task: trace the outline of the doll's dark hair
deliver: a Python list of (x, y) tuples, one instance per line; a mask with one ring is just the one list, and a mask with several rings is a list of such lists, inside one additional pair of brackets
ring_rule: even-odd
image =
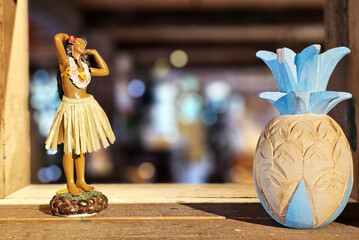
[[(64, 92), (62, 86), (62, 82), (60, 69), (58, 69), (57, 74), (57, 83), (59, 98), (62, 99)], [(72, 48), (73, 44), (71, 44), (67, 39), (65, 43), (64, 41), (64, 48), (67, 56), (69, 56), (73, 58), (72, 52)], [(81, 57), (81, 61), (89, 66), (89, 70), (91, 66), (90, 64), (89, 55), (87, 54), (83, 54)], [(78, 67), (80, 67), (76, 59), (74, 57), (75, 62)], [(86, 39), (84, 39), (86, 43), (87, 46), (87, 42)], [(91, 73), (91, 70), (90, 71)]]

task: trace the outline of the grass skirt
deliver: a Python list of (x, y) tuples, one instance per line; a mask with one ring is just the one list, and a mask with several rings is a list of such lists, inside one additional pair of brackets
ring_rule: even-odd
[(63, 98), (56, 113), (49, 135), (45, 143), (47, 149), (57, 150), (57, 145), (63, 143), (64, 143), (64, 150), (65, 154), (71, 153), (73, 152), (78, 155), (82, 153), (91, 152), (101, 149), (100, 142), (104, 148), (109, 146), (108, 140), (112, 143), (116, 140), (107, 117), (105, 113), (96, 100), (91, 96), (80, 99), (74, 99), (63, 96)]

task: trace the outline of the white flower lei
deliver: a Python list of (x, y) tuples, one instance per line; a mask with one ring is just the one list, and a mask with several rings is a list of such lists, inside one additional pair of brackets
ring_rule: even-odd
[(91, 76), (88, 65), (86, 63), (82, 62), (81, 63), (85, 73), (86, 77), (86, 81), (82, 80), (83, 79), (78, 76), (78, 71), (77, 66), (74, 59), (71, 57), (69, 57), (70, 74), (70, 78), (74, 85), (79, 88), (82, 89), (86, 88), (88, 84), (89, 84), (91, 80)]

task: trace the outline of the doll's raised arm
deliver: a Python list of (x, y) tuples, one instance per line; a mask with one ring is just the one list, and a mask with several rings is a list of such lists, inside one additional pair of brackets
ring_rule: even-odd
[(106, 76), (109, 74), (109, 70), (106, 63), (97, 51), (98, 50), (92, 49), (87, 49), (87, 54), (95, 56), (94, 57), (96, 62), (99, 67), (100, 68), (90, 68), (92, 77), (93, 76)]
[(55, 35), (54, 40), (57, 53), (57, 54), (59, 61), (60, 64), (65, 64), (66, 62), (66, 56), (67, 58), (66, 52), (64, 48), (63, 41), (68, 40), (69, 36), (67, 34), (61, 33), (59, 33)]

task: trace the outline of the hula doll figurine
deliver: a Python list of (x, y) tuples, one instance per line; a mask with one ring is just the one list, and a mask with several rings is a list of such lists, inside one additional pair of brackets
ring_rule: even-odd
[[(87, 93), (87, 87), (91, 80), (91, 76), (105, 76), (109, 74), (108, 68), (105, 62), (100, 55), (95, 49), (86, 49), (86, 40), (60, 33), (54, 37), (59, 64), (58, 80), (60, 96), (63, 95), (62, 100), (57, 111), (49, 134), (45, 144), (46, 149), (56, 150), (58, 144), (64, 143), (63, 165), (66, 178), (68, 195), (83, 195), (87, 192), (91, 192), (94, 188), (88, 185), (85, 181), (85, 153), (95, 151), (101, 149), (101, 143), (104, 148), (109, 146), (108, 140), (112, 143), (116, 140), (107, 117), (105, 113), (93, 96)], [(88, 55), (92, 55), (97, 63), (98, 68), (91, 67), (88, 59)], [(74, 165), (76, 169), (76, 183), (74, 176)], [(83, 213), (87, 212), (75, 212), (74, 210), (69, 214)]]

